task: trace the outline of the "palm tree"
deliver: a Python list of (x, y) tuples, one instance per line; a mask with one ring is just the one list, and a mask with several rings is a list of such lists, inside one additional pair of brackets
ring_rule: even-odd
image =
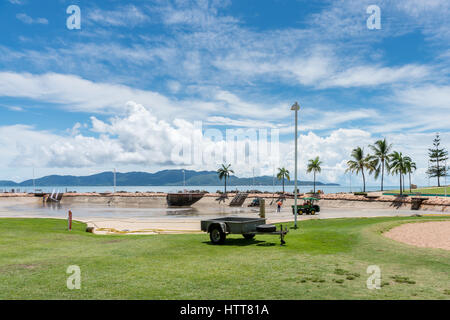
[(278, 168), (279, 172), (278, 171), (277, 178), (278, 180), (282, 180), (283, 190), (283, 195), (285, 192), (284, 183), (285, 177), (289, 182), (290, 180), (289, 171), (283, 167), (282, 168)]
[(373, 157), (373, 164), (375, 168), (375, 178), (376, 180), (381, 172), (381, 191), (383, 191), (384, 176), (384, 172), (389, 172), (389, 152), (391, 151), (392, 145), (387, 143), (385, 138), (384, 140), (379, 140), (374, 143), (374, 145), (368, 145), (374, 153)]
[(413, 163), (410, 157), (405, 157), (405, 167), (407, 174), (408, 172), (409, 178), (409, 191), (411, 194), (411, 173), (417, 169), (416, 164), (414, 161)]
[(231, 169), (230, 170), (231, 165), (230, 163), (227, 167), (225, 164), (222, 164), (222, 167), (217, 170), (218, 176), (219, 174), (219, 178), (221, 181), (223, 177), (224, 179), (224, 192), (226, 195), (226, 188), (227, 178), (229, 178), (230, 174), (235, 172)]
[(412, 162), (411, 158), (407, 156), (403, 156), (401, 152), (394, 151), (394, 152), (389, 155), (390, 161), (390, 169), (391, 173), (398, 174), (399, 174), (400, 178), (400, 195), (404, 194), (403, 193), (403, 175), (407, 173), (407, 162)]
[(355, 160), (351, 160), (347, 161), (347, 167), (346, 172), (350, 171), (351, 172), (355, 172), (357, 175), (360, 171), (361, 172), (363, 179), (363, 192), (365, 192), (365, 178), (364, 169), (370, 170), (369, 171), (369, 173), (375, 170), (374, 166), (373, 165), (373, 161), (372, 156), (369, 155), (365, 156), (364, 154), (364, 150), (360, 147), (356, 147), (358, 148), (353, 149), (351, 155), (354, 159)]
[(322, 163), (319, 159), (318, 155), (315, 159), (310, 159), (308, 163), (307, 169), (307, 173), (309, 173), (313, 172), (314, 174), (314, 192), (315, 194), (315, 189), (316, 173), (320, 173), (321, 172), (321, 168), (320, 166)]

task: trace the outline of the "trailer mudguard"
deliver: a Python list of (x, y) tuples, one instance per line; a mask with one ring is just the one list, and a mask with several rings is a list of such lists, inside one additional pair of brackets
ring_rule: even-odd
[(208, 232), (210, 232), (211, 231), (213, 227), (220, 226), (221, 230), (225, 233), (227, 233), (227, 228), (225, 223), (223, 222), (218, 222), (216, 223), (210, 224), (209, 229), (208, 227)]

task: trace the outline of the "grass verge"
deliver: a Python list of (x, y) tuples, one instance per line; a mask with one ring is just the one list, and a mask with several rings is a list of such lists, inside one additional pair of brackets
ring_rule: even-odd
[[(412, 189), (410, 193), (409, 191), (409, 187), (406, 186), (404, 192), (403, 190), (403, 194), (426, 194), (441, 195), (450, 194), (450, 187), (448, 186), (446, 187), (447, 191), (446, 189), (445, 191), (445, 187), (436, 187), (424, 188)], [(386, 193), (395, 193), (399, 194), (401, 192), (398, 190), (391, 190), (389, 191), (383, 191)]]
[[(0, 299), (7, 299), (450, 299), (450, 281), (448, 275), (450, 268), (450, 252), (444, 250), (418, 248), (396, 242), (382, 236), (382, 232), (402, 223), (444, 220), (450, 220), (436, 217), (384, 217), (378, 218), (330, 219), (301, 221), (298, 230), (291, 230), (286, 238), (287, 246), (279, 247), (279, 239), (274, 236), (258, 236), (253, 240), (246, 240), (240, 235), (228, 236), (225, 245), (219, 246), (211, 245), (207, 234), (183, 235), (95, 235), (85, 232), (85, 224), (75, 221), (73, 232), (67, 232), (65, 220), (49, 219), (0, 219)], [(82, 284), (80, 290), (69, 290), (66, 286), (67, 277), (66, 270), (69, 265), (78, 265), (81, 269)], [(370, 264), (379, 266), (382, 273), (382, 288), (378, 290), (368, 290), (365, 283), (370, 275), (365, 271)]]

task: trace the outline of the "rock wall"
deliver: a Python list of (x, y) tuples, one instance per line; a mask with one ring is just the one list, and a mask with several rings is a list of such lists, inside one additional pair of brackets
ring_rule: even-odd
[[(349, 194), (326, 194), (318, 196), (320, 200), (319, 204), (324, 208), (363, 208), (386, 209), (409, 210), (416, 206), (419, 210), (432, 211), (450, 212), (450, 198), (438, 197), (417, 197), (379, 196), (365, 196)], [(140, 207), (163, 208), (167, 206), (165, 193), (123, 193), (109, 194), (87, 193), (65, 193), (60, 203), (69, 205), (73, 203), (78, 204), (82, 203), (87, 204), (92, 203), (128, 207)], [(205, 195), (202, 199), (193, 205), (193, 207), (216, 207), (228, 206), (235, 194), (229, 194), (225, 201), (218, 201), (220, 194), (210, 193)], [(41, 197), (35, 197), (31, 194), (19, 193), (0, 193), (0, 198), (14, 200), (22, 198), (22, 199), (35, 202), (42, 201)], [(276, 206), (275, 202), (279, 195), (265, 194), (250, 194), (243, 204), (246, 208), (255, 197), (262, 197), (266, 199), (266, 206)], [(284, 207), (294, 205), (294, 200), (292, 195), (288, 195), (284, 203)], [(298, 203), (302, 202), (301, 196)]]

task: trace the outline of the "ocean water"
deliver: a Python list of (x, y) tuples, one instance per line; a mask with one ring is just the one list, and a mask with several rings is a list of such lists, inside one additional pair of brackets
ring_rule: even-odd
[[(12, 187), (0, 187), (0, 192), (11, 192), (13, 188), (15, 192), (34, 192), (35, 190), (38, 192), (92, 192), (114, 192), (114, 186), (48, 186), (44, 187), (36, 186), (36, 188), (32, 187), (10, 188)], [(203, 190), (212, 193), (216, 192), (218, 190), (223, 191), (225, 186), (221, 185), (222, 186), (117, 186), (115, 191), (136, 192), (176, 192), (186, 190)], [(279, 185), (273, 186), (249, 186), (227, 186), (227, 191), (230, 192), (236, 190), (242, 191), (253, 190), (258, 190), (264, 192), (281, 192), (283, 187)], [(316, 186), (316, 191), (321, 190), (325, 193), (352, 192), (358, 192), (363, 190), (363, 186)], [(302, 193), (313, 191), (313, 186), (299, 186), (299, 191)], [(376, 191), (380, 190), (380, 186), (366, 186), (366, 191)], [(383, 190), (393, 190), (398, 189), (398, 186), (385, 186)], [(285, 192), (294, 192), (294, 187), (292, 186), (285, 186)]]

